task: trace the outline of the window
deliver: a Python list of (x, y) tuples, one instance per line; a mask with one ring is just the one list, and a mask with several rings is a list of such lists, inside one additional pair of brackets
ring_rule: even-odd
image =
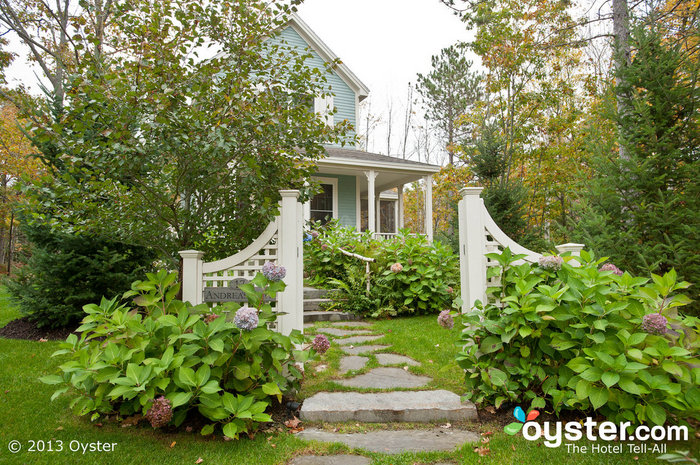
[(332, 94), (331, 96), (321, 97), (315, 97), (314, 102), (314, 108), (315, 112), (321, 115), (324, 119), (327, 125), (332, 127), (334, 124), (334, 115), (330, 114), (334, 108), (334, 100)]
[(319, 221), (324, 224), (326, 223), (331, 219), (337, 216), (334, 207), (337, 201), (336, 185), (323, 183), (320, 186), (322, 190), (311, 199), (310, 212), (310, 217), (311, 221)]
[(380, 225), (382, 233), (397, 233), (395, 220), (396, 204), (397, 202), (393, 200), (380, 200), (380, 214), (381, 220)]

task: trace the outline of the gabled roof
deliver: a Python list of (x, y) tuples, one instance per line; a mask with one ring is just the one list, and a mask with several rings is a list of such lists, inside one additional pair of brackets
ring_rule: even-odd
[[(298, 34), (305, 40), (314, 51), (320, 55), (323, 60), (329, 63), (339, 59), (337, 55), (324, 43), (302, 19), (294, 12), (290, 17), (289, 25), (293, 27)], [(340, 63), (333, 68), (339, 76), (357, 95), (360, 102), (369, 95), (369, 89), (341, 60)]]

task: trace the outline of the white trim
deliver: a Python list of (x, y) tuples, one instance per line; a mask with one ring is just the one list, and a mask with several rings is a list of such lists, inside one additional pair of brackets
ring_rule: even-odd
[(357, 232), (361, 232), (361, 203), (360, 190), (361, 192), (360, 175), (355, 176), (356, 182), (356, 228)]
[(279, 226), (279, 220), (275, 219), (268, 226), (258, 238), (246, 248), (233, 255), (223, 259), (211, 262), (204, 262), (202, 265), (202, 273), (213, 273), (227, 269), (235, 266), (258, 251), (269, 242), (277, 231)]
[[(294, 29), (309, 45), (316, 52), (328, 63), (338, 60), (338, 57), (315, 33), (296, 13), (291, 14), (289, 23)], [(355, 93), (359, 101), (362, 101), (370, 92), (368, 87), (341, 61), (334, 69), (337, 73), (350, 87)]]
[[(327, 184), (332, 185), (333, 189), (333, 219), (339, 219), (338, 192), (338, 178), (321, 177), (317, 176), (313, 176), (310, 178), (317, 181), (321, 184)], [(308, 203), (310, 204), (311, 199)]]
[(417, 166), (400, 163), (382, 162), (367, 160), (357, 160), (335, 157), (327, 157), (317, 162), (319, 167), (326, 165), (360, 167), (365, 169), (372, 168), (381, 168), (395, 172), (415, 172), (427, 174), (438, 173), (442, 167), (429, 165), (427, 166)]

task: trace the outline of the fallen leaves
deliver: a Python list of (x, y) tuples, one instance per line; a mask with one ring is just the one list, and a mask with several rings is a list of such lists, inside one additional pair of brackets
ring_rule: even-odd
[(173, 441), (170, 445), (169, 447), (172, 449), (173, 448), (174, 448), (177, 442), (178, 441)]
[(487, 447), (476, 447), (475, 449), (474, 447), (474, 452), (478, 453), (479, 456), (485, 456), (489, 454), (490, 453), (490, 449)]
[(304, 430), (304, 427), (300, 426), (301, 422), (298, 418), (294, 416), (293, 418), (284, 422), (284, 425), (288, 428), (289, 428), (291, 433), (294, 434), (298, 433)]
[(200, 464), (204, 461), (203, 460), (200, 456), (195, 462), (195, 464)]

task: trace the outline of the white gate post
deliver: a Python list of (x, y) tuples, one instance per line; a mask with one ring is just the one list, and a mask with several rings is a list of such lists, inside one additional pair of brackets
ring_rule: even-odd
[[(555, 246), (559, 253), (562, 254), (566, 252), (571, 252), (571, 256), (576, 257), (580, 257), (580, 252), (585, 246), (585, 244), (571, 243), (568, 243)], [(574, 259), (572, 265), (579, 266), (580, 264), (579, 260)]]
[(299, 190), (279, 190), (282, 197), (278, 227), (278, 263), (286, 268), (286, 276), (284, 280), (286, 284), (285, 290), (278, 295), (279, 310), (287, 314), (278, 317), (278, 331), (283, 334), (288, 335), (292, 330), (296, 329), (303, 332), (303, 249), (302, 244), (303, 214), (302, 205), (298, 202)]
[(462, 313), (466, 313), (472, 309), (476, 300), (485, 303), (486, 295), (486, 273), (487, 261), (485, 255), (486, 251), (484, 221), (482, 209), (483, 205), (480, 197), (483, 187), (466, 187), (460, 190), (462, 197), (458, 205), (459, 231), (461, 296), (463, 301)]
[(203, 302), (203, 283), (202, 268), (203, 262), (202, 258), (205, 253), (195, 250), (185, 250), (178, 253), (183, 258), (182, 281), (182, 301), (188, 301), (193, 305), (197, 305)]

